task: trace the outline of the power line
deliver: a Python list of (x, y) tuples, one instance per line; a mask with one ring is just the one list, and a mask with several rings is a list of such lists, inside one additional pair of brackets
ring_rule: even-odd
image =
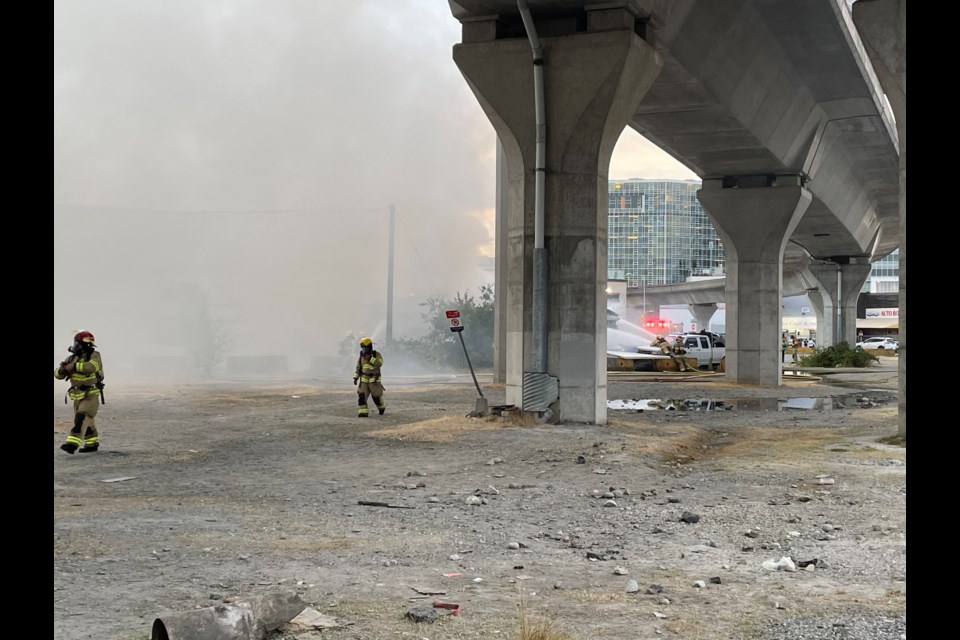
[(84, 212), (123, 214), (203, 215), (322, 215), (345, 214), (361, 214), (385, 212), (390, 208), (386, 206), (369, 208), (343, 209), (267, 209), (233, 210), (201, 209), (193, 210), (156, 209), (129, 207), (124, 207), (113, 205), (93, 205), (69, 203), (54, 203), (54, 208), (86, 210)]

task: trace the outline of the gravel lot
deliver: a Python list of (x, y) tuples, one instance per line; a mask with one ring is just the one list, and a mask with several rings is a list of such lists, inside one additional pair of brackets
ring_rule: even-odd
[[(201, 383), (128, 383), (111, 380), (98, 422), (104, 444), (98, 453), (69, 456), (58, 449), (71, 423), (61, 385), (54, 388), (54, 636), (59, 640), (144, 640), (156, 618), (255, 596), (295, 590), (309, 607), (335, 618), (341, 626), (320, 631), (270, 633), (271, 639), (517, 638), (521, 601), (529, 621), (574, 639), (896, 640), (906, 637), (906, 447), (897, 436), (896, 358), (885, 358), (881, 367), (863, 372), (787, 382), (777, 390), (729, 384), (722, 375), (609, 376), (610, 406), (608, 425), (540, 424), (511, 417), (467, 418), (478, 397), (470, 377), (391, 378), (385, 366), (387, 414), (358, 420), (353, 387), (336, 380), (228, 381)], [(405, 614), (436, 599), (461, 605), (461, 612), (430, 624), (412, 622)], [(504, 387), (480, 382), (491, 405), (504, 404)], [(407, 508), (360, 505), (361, 500)]]

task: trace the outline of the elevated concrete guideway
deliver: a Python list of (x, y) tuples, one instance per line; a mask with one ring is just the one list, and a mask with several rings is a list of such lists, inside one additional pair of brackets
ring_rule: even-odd
[[(780, 332), (784, 277), (814, 283), (826, 313), (849, 314), (835, 329), (834, 340), (855, 331), (856, 294), (869, 273), (869, 263), (905, 246), (901, 193), (905, 188), (905, 101), (883, 96), (898, 87), (905, 96), (905, 13), (900, 0), (857, 0), (886, 7), (890, 22), (875, 21), (884, 45), (867, 49), (861, 41), (848, 5), (842, 0), (630, 0), (598, 3), (573, 0), (448, 0), (452, 15), (462, 23), (462, 42), (453, 46), (453, 58), (497, 132), (504, 171), (498, 173), (497, 302), (501, 307), (498, 349), (505, 373), (508, 401), (523, 406), (523, 374), (530, 371), (535, 337), (532, 272), (536, 206), (542, 206), (547, 270), (547, 373), (559, 379), (559, 398), (550, 407), (561, 419), (605, 423), (605, 308), (608, 170), (611, 153), (625, 125), (632, 127), (697, 174), (704, 184), (697, 195), (722, 239), (726, 251), (727, 375), (742, 384), (781, 385)], [(543, 94), (535, 99), (533, 42), (542, 45)], [(886, 55), (879, 79), (866, 53)], [(541, 98), (546, 116), (542, 129), (535, 123), (536, 100)], [(545, 183), (542, 202), (535, 203), (538, 172)], [(539, 144), (545, 145), (544, 170), (537, 170)], [(532, 16), (533, 34), (521, 18), (522, 7)], [(901, 301), (906, 288), (901, 264)], [(904, 32), (899, 49), (896, 33)]]

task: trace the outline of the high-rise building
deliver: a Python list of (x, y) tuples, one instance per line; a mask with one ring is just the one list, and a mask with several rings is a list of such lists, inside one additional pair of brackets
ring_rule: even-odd
[[(611, 180), (608, 185), (608, 279), (625, 280), (628, 288), (679, 283), (700, 278), (723, 276), (725, 272), (725, 257), (721, 240), (695, 194), (702, 184), (696, 180), (635, 179)], [(864, 294), (896, 294), (899, 289), (899, 249), (872, 264), (871, 272), (862, 288)], [(784, 328), (804, 335), (816, 326), (812, 305), (806, 295), (784, 297)], [(661, 306), (661, 315), (682, 323), (689, 322), (693, 317), (686, 311), (672, 313), (665, 307), (684, 307), (684, 305)], [(724, 323), (724, 312), (718, 312), (715, 322)]]
[(695, 194), (702, 184), (697, 180), (630, 179), (626, 180), (611, 180), (608, 185), (608, 278), (625, 280), (630, 287), (681, 283), (691, 278), (724, 275), (724, 251), (719, 237)]
[(861, 290), (862, 293), (879, 294), (899, 293), (899, 249), (896, 249), (883, 258), (872, 263), (870, 275)]

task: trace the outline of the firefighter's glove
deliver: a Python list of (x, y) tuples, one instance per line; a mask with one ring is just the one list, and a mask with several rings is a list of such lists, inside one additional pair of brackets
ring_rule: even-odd
[(358, 381), (358, 379), (359, 378), (355, 377), (353, 379), (353, 384), (356, 385), (357, 385)]

